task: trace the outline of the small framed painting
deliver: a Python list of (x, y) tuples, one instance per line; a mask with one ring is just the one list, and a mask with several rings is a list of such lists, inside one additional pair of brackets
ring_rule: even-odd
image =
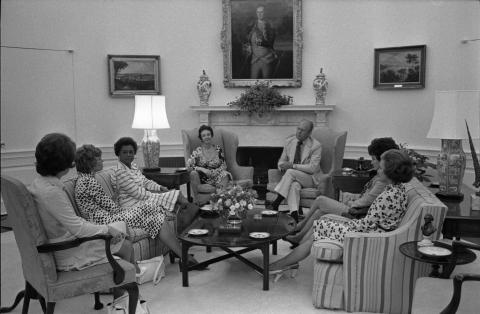
[(426, 45), (418, 45), (416, 46), (410, 46), (383, 48), (377, 48), (374, 52), (374, 89), (417, 89), (425, 87), (426, 50)]
[(146, 55), (108, 55), (109, 87), (111, 96), (133, 96), (137, 94), (160, 94), (160, 56)]

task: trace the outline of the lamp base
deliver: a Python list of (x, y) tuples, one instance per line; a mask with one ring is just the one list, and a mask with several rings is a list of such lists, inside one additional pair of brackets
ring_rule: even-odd
[(443, 192), (438, 192), (434, 194), (441, 200), (443, 199), (445, 200), (449, 200), (462, 201), (464, 198), (464, 194), (462, 193), (455, 194)]
[(466, 157), (462, 147), (462, 140), (458, 139), (441, 139), (442, 147), (437, 159), (437, 170), (439, 177), (439, 191), (436, 196), (451, 199), (463, 199), (463, 195), (461, 191), (465, 169), (466, 161)]

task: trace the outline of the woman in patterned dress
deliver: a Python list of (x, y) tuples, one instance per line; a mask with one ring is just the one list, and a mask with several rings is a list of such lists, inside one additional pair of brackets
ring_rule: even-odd
[(75, 186), (75, 199), (82, 216), (89, 221), (96, 224), (108, 224), (117, 221), (124, 221), (129, 227), (136, 228), (140, 228), (148, 232), (151, 238), (159, 237), (167, 246), (179, 256), (181, 256), (181, 247), (173, 231), (168, 226), (164, 227), (165, 215), (165, 209), (154, 202), (148, 200), (135, 205), (126, 207), (117, 205), (112, 198), (108, 196), (103, 188), (95, 178), (94, 173), (103, 169), (103, 161), (101, 157), (101, 150), (92, 145), (84, 145), (77, 150), (75, 161), (78, 177)]
[[(286, 240), (291, 243), (293, 247), (297, 247), (301, 240), (310, 229), (315, 221), (325, 214), (333, 214), (345, 216), (349, 218), (359, 218), (358, 216), (365, 216), (366, 210), (373, 202), (384, 190), (387, 184), (377, 172), (375, 176), (367, 182), (359, 198), (355, 200), (348, 200), (344, 203), (322, 195), (316, 198), (304, 220), (297, 224), (296, 230), (297, 234), (286, 237)], [(383, 138), (377, 138), (373, 139), (367, 149), (372, 161), (372, 167), (375, 173), (378, 169), (381, 156), (387, 150), (400, 148), (391, 137), (385, 137)]]
[(210, 126), (203, 125), (198, 129), (199, 137), (202, 142), (201, 146), (196, 148), (192, 153), (190, 158), (187, 161), (187, 166), (190, 170), (194, 170), (198, 172), (202, 184), (209, 184), (221, 188), (226, 187), (231, 179), (231, 174), (226, 170), (227, 168), (224, 155), (221, 146), (212, 144), (212, 139), (214, 135), (213, 130)]
[(314, 222), (312, 233), (308, 233), (302, 240), (299, 246), (289, 254), (283, 258), (271, 264), (271, 274), (281, 275), (285, 270), (298, 269), (298, 262), (309, 256), (313, 241), (325, 239), (343, 242), (346, 232), (364, 232), (368, 233), (375, 232), (379, 233), (395, 230), (403, 217), (407, 207), (407, 196), (404, 183), (410, 181), (413, 176), (413, 163), (407, 153), (401, 150), (391, 149), (382, 154), (378, 170), (378, 175), (387, 182), (386, 188), (375, 200), (370, 207), (365, 217), (360, 219), (350, 219), (343, 217), (336, 219), (335, 215), (329, 215)]

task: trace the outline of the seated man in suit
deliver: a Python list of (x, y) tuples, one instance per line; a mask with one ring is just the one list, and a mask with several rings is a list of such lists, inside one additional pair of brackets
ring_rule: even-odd
[(278, 195), (272, 204), (273, 210), (278, 210), (279, 205), (286, 197), (290, 213), (293, 218), (298, 222), (298, 213), (300, 198), (300, 189), (308, 187), (315, 187), (318, 183), (317, 179), (321, 174), (320, 166), (321, 152), (321, 144), (311, 136), (312, 131), (314, 126), (312, 121), (306, 120), (302, 120), (297, 127), (296, 136), (287, 137), (282, 154), (278, 162), (278, 167), (284, 174), (281, 180), (275, 188)]

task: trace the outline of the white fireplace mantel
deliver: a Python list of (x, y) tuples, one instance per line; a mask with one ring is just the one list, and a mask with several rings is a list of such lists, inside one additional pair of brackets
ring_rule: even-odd
[(278, 108), (275, 111), (267, 113), (260, 117), (254, 114), (250, 116), (243, 112), (239, 114), (237, 109), (226, 106), (191, 106), (191, 110), (198, 112), (199, 116), (199, 123), (215, 126), (230, 125), (267, 125), (284, 126), (297, 125), (301, 119), (306, 119), (313, 120), (316, 126), (328, 126), (328, 114), (335, 109), (335, 105), (315, 106), (310, 106), (291, 105)]

